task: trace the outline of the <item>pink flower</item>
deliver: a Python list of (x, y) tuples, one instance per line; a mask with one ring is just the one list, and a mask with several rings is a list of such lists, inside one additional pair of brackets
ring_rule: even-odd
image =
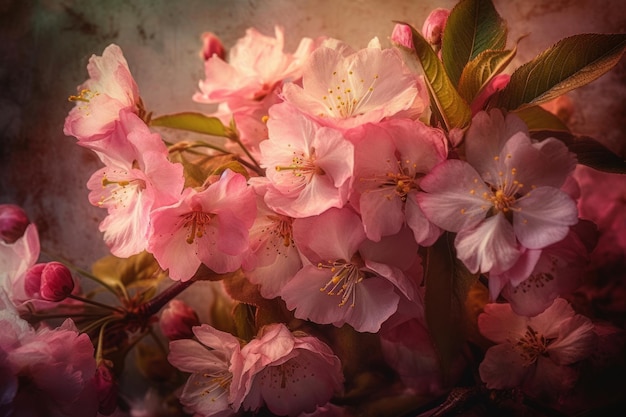
[(575, 313), (566, 300), (559, 298), (544, 312), (534, 317), (529, 317), (516, 315), (508, 304), (487, 304), (478, 319), (480, 333), (497, 344), (487, 350), (485, 357), (479, 368), (480, 376), (489, 389), (506, 389), (520, 387), (530, 395), (559, 394), (572, 387), (576, 379), (576, 371), (570, 366), (590, 356), (596, 347), (596, 336), (593, 325), (588, 318)]
[(87, 68), (90, 77), (85, 83), (78, 87), (79, 95), (69, 98), (77, 104), (70, 112), (65, 121), (64, 134), (76, 137), (80, 145), (101, 150), (106, 148), (106, 137), (111, 134), (114, 129), (114, 122), (118, 119), (120, 111), (126, 111), (137, 113), (140, 102), (138, 88), (131, 74), (126, 61), (121, 50), (117, 45), (111, 44), (104, 51), (101, 57), (93, 55), (90, 59)]
[(93, 382), (96, 366), (93, 356), (94, 348), (87, 334), (80, 334), (71, 320), (66, 320), (59, 328), (51, 329), (43, 327), (36, 331), (25, 321), (21, 318), (0, 289), (0, 368), (3, 372), (0, 378), (0, 410), (5, 415), (43, 415), (55, 417), (72, 417), (95, 416), (98, 408), (95, 387)]
[(171, 163), (167, 158), (167, 150), (158, 134), (151, 133), (143, 121), (132, 113), (120, 113), (120, 120), (116, 122), (107, 151), (97, 152), (106, 165), (92, 175), (87, 185), (90, 190), (89, 199), (93, 205), (106, 208), (109, 215), (100, 223), (100, 229), (104, 234), (104, 239), (114, 255), (120, 257), (128, 257), (145, 250), (148, 237), (150, 213), (155, 208), (174, 203), (178, 199), (183, 187), (184, 181), (182, 165)]
[(253, 224), (256, 212), (254, 191), (247, 186), (245, 177), (227, 169), (216, 183), (209, 185), (203, 192), (188, 188), (177, 203), (157, 209), (151, 214), (151, 228), (148, 249), (155, 257), (163, 269), (169, 269), (169, 274), (172, 279), (185, 281), (190, 279), (202, 263), (217, 273), (233, 272), (241, 266), (242, 256), (248, 249), (248, 230)]
[(196, 102), (210, 103), (229, 102), (232, 109), (237, 108), (230, 102), (243, 100), (252, 101), (261, 99), (273, 91), (276, 86), (286, 79), (296, 79), (300, 77), (302, 64), (313, 48), (313, 41), (308, 38), (302, 39), (295, 53), (287, 54), (283, 52), (284, 42), (283, 28), (275, 26), (275, 37), (264, 36), (253, 28), (248, 29), (244, 38), (239, 39), (236, 45), (230, 50), (228, 63), (216, 55), (208, 58), (205, 63), (205, 80), (199, 82), (200, 92), (195, 94), (193, 98)]
[(418, 195), (419, 204), (429, 220), (445, 230), (457, 233), (455, 244), (458, 256), (473, 273), (480, 271), (497, 274), (509, 270), (518, 260), (524, 248), (531, 249), (540, 249), (562, 240), (567, 234), (570, 226), (578, 222), (576, 205), (568, 195), (559, 189), (573, 169), (576, 162), (563, 143), (555, 139), (548, 139), (538, 143), (533, 143), (523, 122), (511, 113), (505, 117), (496, 109), (488, 113), (482, 112), (476, 115), (468, 131), (465, 143), (467, 162), (459, 160), (448, 160), (435, 167), (419, 184), (425, 192)]
[(193, 337), (193, 333), (192, 328), (200, 325), (199, 319), (197, 313), (189, 306), (181, 300), (174, 299), (169, 302), (167, 308), (164, 309), (159, 320), (160, 327), (164, 335), (170, 340), (175, 340)]
[(24, 210), (19, 206), (11, 204), (0, 204), (0, 241), (6, 244), (12, 244), (24, 235), (26, 228), (30, 223), (30, 222)]
[(168, 361), (180, 370), (191, 374), (184, 387), (180, 397), (181, 403), (196, 413), (205, 416), (214, 416), (218, 417), (234, 415), (239, 408), (238, 404), (234, 409), (230, 397), (231, 383), (233, 376), (230, 369), (232, 357), (239, 358), (240, 341), (228, 333), (222, 332), (205, 324), (193, 328), (197, 340), (185, 339), (171, 341)]
[(299, 252), (293, 239), (293, 218), (277, 213), (269, 208), (263, 201), (263, 195), (258, 195), (257, 200), (257, 216), (253, 225), (250, 230), (250, 250), (245, 259), (242, 266), (246, 276), (253, 284), (258, 284), (262, 296), (269, 299), (278, 297), (283, 286), (302, 266)]
[(377, 241), (383, 236), (397, 234), (405, 223), (411, 228), (418, 244), (430, 245), (440, 236), (440, 229), (429, 222), (423, 214), (417, 202), (416, 196), (420, 190), (419, 184), (422, 176), (447, 156), (445, 138), (440, 130), (428, 127), (421, 123), (406, 119), (393, 119), (376, 125), (366, 125), (359, 129), (359, 139), (355, 146), (355, 173), (354, 188), (356, 192), (351, 199), (355, 202), (362, 216), (366, 234), (370, 240)]
[(261, 166), (267, 169), (266, 174), (269, 183), (265, 197), (266, 204), (276, 212), (295, 218), (317, 215), (332, 207), (341, 207), (347, 202), (352, 178), (353, 166), (353, 145), (337, 130), (319, 125), (288, 104), (278, 104), (271, 108), (268, 124), (269, 139), (260, 143), (261, 155)]
[(294, 239), (305, 259), (304, 266), (283, 288), (281, 296), (297, 318), (306, 319), (322, 324), (332, 324), (339, 327), (347, 322), (359, 332), (378, 332), (381, 324), (395, 312), (400, 297), (396, 292), (396, 288), (409, 299), (414, 298), (416, 289), (403, 273), (413, 265), (417, 254), (417, 246), (410, 232), (405, 229), (397, 235), (386, 237), (375, 243), (367, 240), (360, 218), (350, 209), (331, 209), (321, 215), (294, 221)]
[(346, 129), (367, 123), (375, 123), (411, 107), (418, 96), (418, 79), (406, 69), (397, 50), (393, 49), (381, 49), (379, 42), (375, 38), (368, 47), (353, 53), (344, 45), (333, 45), (329, 43), (316, 49), (304, 66), (302, 80), (302, 87), (293, 83), (286, 84), (283, 88), (282, 94), (285, 100), (322, 123), (331, 126)]
[[(529, 277), (520, 282), (503, 280), (492, 274), (489, 279), (490, 289), (493, 282), (507, 282), (502, 289), (502, 296), (509, 301), (512, 309), (517, 314), (527, 316), (534, 316), (542, 312), (552, 304), (553, 300), (560, 296), (564, 296), (575, 290), (583, 283), (589, 260), (589, 253), (578, 234), (571, 230), (566, 238), (543, 249)], [(497, 293), (492, 289), (492, 299), (497, 299)]]
[(315, 411), (317, 407), (327, 404), (333, 395), (342, 390), (343, 378), (340, 361), (331, 349), (317, 338), (301, 333), (291, 333), (283, 323), (274, 323), (261, 328), (258, 336), (241, 349), (242, 361), (233, 362), (232, 370), (234, 375), (230, 390), (233, 397), (233, 406), (236, 410), (241, 403), (244, 410), (256, 411), (264, 404), (273, 415), (294, 416)]

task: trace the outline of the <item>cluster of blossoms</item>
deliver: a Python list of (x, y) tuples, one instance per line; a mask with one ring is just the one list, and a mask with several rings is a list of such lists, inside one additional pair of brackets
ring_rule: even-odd
[[(222, 416), (266, 410), (277, 416), (351, 415), (349, 390), (363, 367), (355, 371), (345, 339), (349, 328), (354, 341), (375, 334), (383, 365), (401, 383), (400, 394), (433, 398), (447, 393), (450, 381), (460, 381), (471, 358), (459, 356), (445, 366), (428, 302), (430, 279), (444, 280), (447, 267), (428, 254), (450, 241), (444, 251), (489, 303), (482, 302), (476, 324), (484, 357), (474, 358), (482, 387), (491, 390), (520, 389), (526, 395), (554, 404), (574, 389), (583, 363), (590, 363), (604, 342), (615, 344), (623, 330), (576, 313), (567, 298), (584, 283), (598, 231), (591, 221), (613, 222), (605, 230), (625, 230), (623, 211), (593, 214), (593, 204), (578, 184), (590, 175), (577, 169), (577, 159), (564, 142), (554, 137), (537, 140), (520, 114), (487, 105), (512, 77), (497, 75), (470, 102), (471, 122), (461, 130), (435, 124), (432, 81), (409, 64), (406, 53), (419, 34), (399, 23), (391, 37), (395, 47), (385, 49), (376, 37), (359, 51), (334, 38), (302, 39), (294, 53), (284, 53), (283, 29), (276, 27), (273, 38), (250, 28), (228, 53), (214, 34), (203, 34), (205, 75), (193, 100), (217, 108), (211, 116), (185, 113), (154, 118), (146, 109), (120, 47), (111, 45), (88, 61), (89, 78), (69, 100), (76, 102), (66, 119), (64, 132), (97, 155), (103, 165), (88, 181), (90, 203), (107, 211), (99, 229), (112, 254), (121, 260), (150, 255), (150, 277), (167, 275), (174, 285), (153, 298), (140, 291), (131, 295), (102, 278), (79, 270), (116, 295), (122, 305), (112, 306), (83, 290), (70, 270), (60, 262), (36, 263), (40, 255), (37, 230), (18, 207), (5, 205), (0, 212), (0, 281), (4, 290), (0, 299), (0, 410), (18, 416), (30, 407), (44, 407), (49, 415), (125, 415), (117, 392), (114, 353), (134, 347), (136, 335), (154, 334), (150, 326), (157, 320), (169, 343), (167, 361), (189, 377), (173, 390), (186, 412), (201, 416)], [(194, 282), (222, 281), (234, 326), (203, 322), (193, 308), (174, 297)], [(450, 11), (439, 9), (430, 14), (421, 34), (439, 57), (443, 54), (442, 36)], [(159, 126), (212, 134), (209, 140), (168, 142)], [(52, 315), (81, 318), (81, 334), (70, 318), (58, 327), (41, 322)], [(149, 415), (150, 411), (131, 404), (130, 416)], [(29, 399), (44, 392), (45, 402)], [(579, 206), (590, 214), (581, 221)]]

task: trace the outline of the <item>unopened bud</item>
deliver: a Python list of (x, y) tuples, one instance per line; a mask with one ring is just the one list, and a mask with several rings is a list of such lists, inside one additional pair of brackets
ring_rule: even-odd
[(0, 204), (0, 240), (1, 240), (8, 244), (12, 244), (23, 236), (26, 228), (30, 222), (26, 214), (22, 208), (16, 205), (10, 204)]
[(471, 103), (470, 107), (473, 115), (484, 109), (491, 97), (498, 92), (504, 89), (508, 84), (510, 80), (510, 74), (498, 74), (490, 80), (488, 84), (481, 90)]
[(392, 32), (391, 39), (393, 43), (403, 46), (410, 49), (413, 49), (413, 41), (411, 28), (407, 25), (403, 24), (396, 24)]
[(94, 379), (99, 405), (98, 413), (104, 415), (110, 415), (117, 409), (117, 397), (118, 389), (116, 381), (110, 367), (109, 361), (103, 361), (98, 364), (94, 378)]
[(67, 267), (58, 262), (50, 262), (37, 264), (30, 268), (26, 273), (25, 278), (25, 290), (28, 297), (38, 299), (55, 302), (61, 302), (70, 295), (74, 288), (74, 281), (71, 273)]
[(422, 34), (427, 41), (438, 49), (441, 47), (442, 38), (447, 20), (450, 14), (450, 10), (442, 8), (435, 8), (429, 15), (425, 21), (422, 30)]
[(201, 37), (203, 44), (201, 55), (205, 61), (214, 56), (215, 55), (224, 61), (225, 58), (225, 50), (222, 43), (218, 37), (214, 33), (208, 32), (204, 32)]
[(169, 340), (173, 340), (189, 338), (193, 337), (192, 327), (200, 325), (199, 319), (194, 310), (182, 301), (174, 299), (169, 304), (167, 308), (162, 313), (160, 321), (160, 326), (163, 333)]

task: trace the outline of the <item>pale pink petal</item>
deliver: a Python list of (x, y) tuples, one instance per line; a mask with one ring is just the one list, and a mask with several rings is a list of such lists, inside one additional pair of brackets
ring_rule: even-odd
[(525, 123), (518, 117), (510, 113), (504, 116), (499, 109), (494, 109), (488, 112), (479, 112), (473, 117), (472, 122), (466, 134), (465, 142), (465, 146), (467, 161), (481, 174), (488, 171), (493, 164), (495, 157), (499, 156), (506, 142), (513, 136), (519, 133), (524, 137), (528, 138), (528, 129)]
[(423, 212), (430, 221), (445, 230), (456, 232), (476, 226), (485, 218), (487, 211), (491, 206), (490, 202), (486, 201), (483, 195), (491, 195), (491, 191), (485, 185), (480, 176), (472, 166), (460, 160), (449, 160), (437, 165), (420, 183), (420, 187), (426, 192), (417, 194), (418, 202)]
[(568, 365), (577, 362), (590, 356), (597, 349), (597, 337), (594, 331), (594, 326), (589, 318), (578, 314), (560, 324), (558, 339), (548, 346), (548, 352), (552, 360), (559, 365)]
[(459, 232), (455, 239), (455, 246), (457, 250), (457, 255), (472, 273), (480, 272), (487, 272), (493, 270), (497, 273), (511, 268), (517, 260), (520, 254), (516, 241), (513, 228), (501, 212), (484, 221), (473, 229), (465, 229)]
[(550, 187), (539, 187), (516, 201), (516, 210), (513, 216), (513, 225), (515, 233), (521, 244), (530, 249), (540, 249), (563, 239), (569, 233), (569, 227), (578, 222), (578, 214), (576, 205), (568, 195), (557, 189)]
[(558, 337), (560, 333), (560, 328), (563, 323), (575, 315), (575, 313), (568, 301), (562, 298), (557, 298), (550, 307), (540, 314), (534, 317), (532, 317), (530, 322), (531, 326), (545, 337), (550, 339), (554, 339)]
[(196, 341), (188, 339), (175, 340), (170, 342), (169, 347), (170, 351), (168, 355), (168, 362), (177, 368), (184, 372), (195, 373), (201, 373), (205, 372), (209, 373), (222, 372), (228, 370), (228, 362), (224, 358), (209, 350)]
[(331, 209), (321, 215), (297, 220), (293, 224), (293, 234), (296, 244), (300, 250), (309, 260), (317, 262), (333, 259), (341, 259), (349, 261), (356, 252), (361, 244), (365, 239), (365, 234), (359, 217), (349, 209)]
[(411, 193), (407, 195), (407, 199), (405, 205), (405, 210), (406, 222), (413, 232), (415, 241), (419, 244), (425, 246), (432, 245), (441, 235), (443, 231), (438, 227), (427, 219), (420, 206), (417, 201), (417, 193)]

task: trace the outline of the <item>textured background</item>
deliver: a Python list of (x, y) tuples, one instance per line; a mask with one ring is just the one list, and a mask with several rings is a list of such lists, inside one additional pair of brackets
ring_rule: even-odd
[[(122, 47), (148, 109), (158, 114), (187, 110), (212, 110), (190, 101), (203, 72), (199, 57), (200, 33), (211, 30), (221, 37), (226, 47), (232, 46), (248, 27), (254, 26), (266, 34), (272, 34), (274, 24), (284, 25), (287, 38), (287, 50), (292, 51), (302, 36), (328, 35), (344, 40), (356, 47), (363, 47), (374, 35), (386, 41), (395, 20), (407, 21), (419, 27), (433, 7), (451, 7), (457, 2), (448, 0), (195, 0), (181, 1), (159, 0), (148, 1), (10, 0), (0, 0), (0, 203), (21, 204), (40, 229), (43, 249), (70, 259), (84, 267), (107, 253), (97, 227), (105, 212), (88, 204), (85, 184), (91, 173), (101, 166), (96, 158), (62, 134), (64, 117), (73, 105), (66, 100), (87, 77), (85, 66), (91, 53), (100, 55), (107, 44), (116, 43)], [(520, 46), (515, 65), (522, 63), (563, 37), (582, 32), (626, 32), (626, 11), (623, 0), (494, 0), (495, 7), (510, 25), (510, 40), (529, 33)], [(572, 94), (575, 106), (571, 124), (578, 133), (592, 135), (623, 155), (626, 111), (626, 59), (622, 59), (617, 68), (592, 84)]]

